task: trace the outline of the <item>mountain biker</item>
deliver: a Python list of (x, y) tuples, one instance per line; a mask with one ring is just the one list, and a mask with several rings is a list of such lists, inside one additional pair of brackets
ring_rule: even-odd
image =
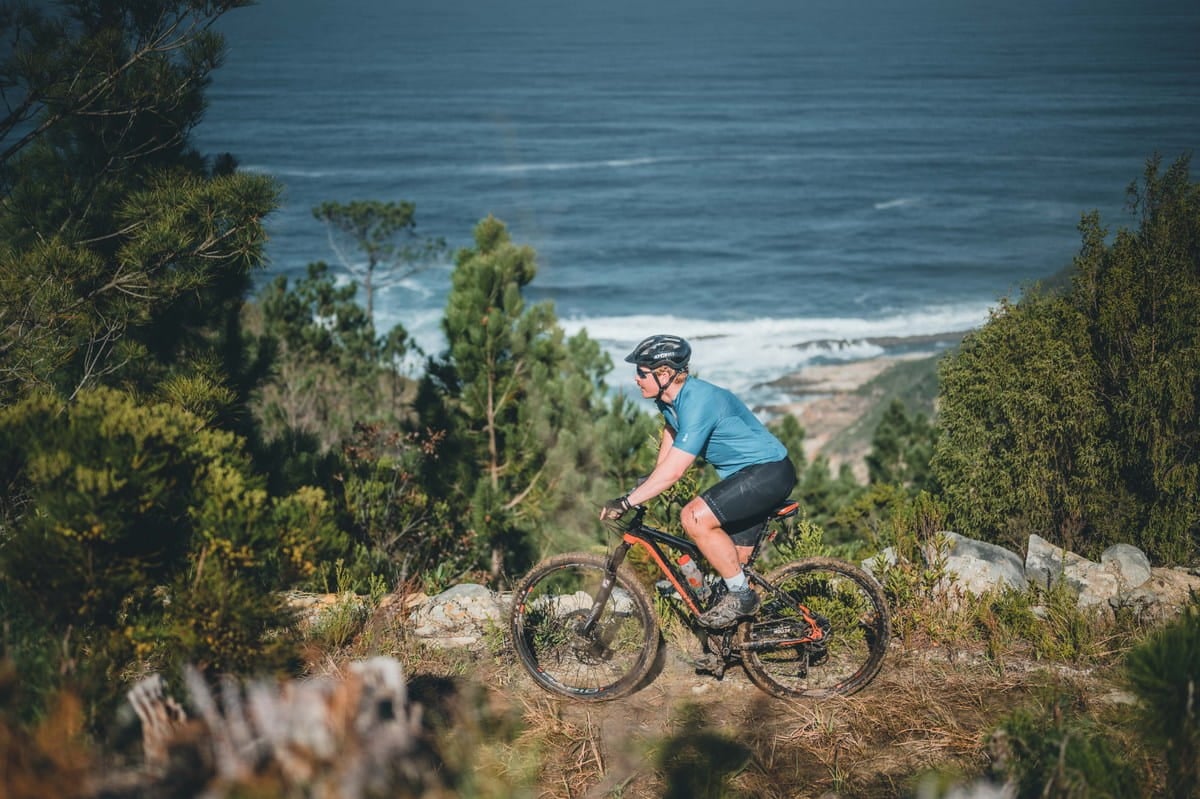
[(757, 611), (761, 600), (750, 587), (742, 567), (750, 555), (768, 513), (788, 497), (798, 478), (784, 446), (731, 391), (690, 375), (691, 346), (679, 336), (659, 334), (644, 338), (624, 360), (636, 365), (636, 382), (644, 398), (653, 399), (666, 421), (654, 470), (643, 482), (627, 494), (603, 503), (600, 519), (619, 519), (631, 506), (643, 504), (675, 484), (698, 457), (713, 465), (721, 481), (688, 502), (681, 513), (683, 528), (730, 589), (698, 620), (710, 628), (723, 628)]

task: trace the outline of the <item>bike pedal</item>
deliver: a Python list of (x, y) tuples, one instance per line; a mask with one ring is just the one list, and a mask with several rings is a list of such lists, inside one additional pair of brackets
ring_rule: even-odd
[(723, 677), (726, 665), (723, 659), (719, 656), (715, 654), (706, 654), (698, 658), (694, 664), (697, 672), (702, 673), (711, 674), (718, 678)]

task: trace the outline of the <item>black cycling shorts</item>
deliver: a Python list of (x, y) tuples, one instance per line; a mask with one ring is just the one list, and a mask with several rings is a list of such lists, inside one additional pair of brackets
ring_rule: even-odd
[(736, 472), (701, 494), (704, 500), (736, 545), (752, 547), (764, 529), (766, 516), (788, 498), (797, 481), (795, 470), (788, 457), (776, 462), (752, 465)]

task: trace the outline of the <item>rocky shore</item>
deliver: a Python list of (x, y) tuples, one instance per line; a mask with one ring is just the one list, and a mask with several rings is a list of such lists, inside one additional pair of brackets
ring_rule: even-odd
[(806, 433), (805, 453), (811, 459), (822, 453), (827, 457), (835, 471), (844, 463), (848, 464), (860, 479), (865, 479), (865, 456), (869, 449), (869, 435), (849, 442), (845, 433), (862, 422), (872, 409), (891, 398), (883, 388), (871, 390), (871, 386), (896, 366), (907, 361), (931, 361), (959, 344), (967, 330), (933, 335), (872, 339), (871, 342), (885, 348), (884, 355), (862, 360), (811, 365), (771, 382), (771, 387), (780, 389), (792, 399), (788, 402), (761, 409), (772, 415), (786, 413), (796, 416)]

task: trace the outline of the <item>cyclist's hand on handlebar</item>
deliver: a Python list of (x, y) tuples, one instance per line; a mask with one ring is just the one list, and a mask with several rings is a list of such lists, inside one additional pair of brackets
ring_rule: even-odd
[(626, 495), (605, 502), (601, 508), (600, 515), (600, 520), (614, 520), (619, 519), (632, 508)]

